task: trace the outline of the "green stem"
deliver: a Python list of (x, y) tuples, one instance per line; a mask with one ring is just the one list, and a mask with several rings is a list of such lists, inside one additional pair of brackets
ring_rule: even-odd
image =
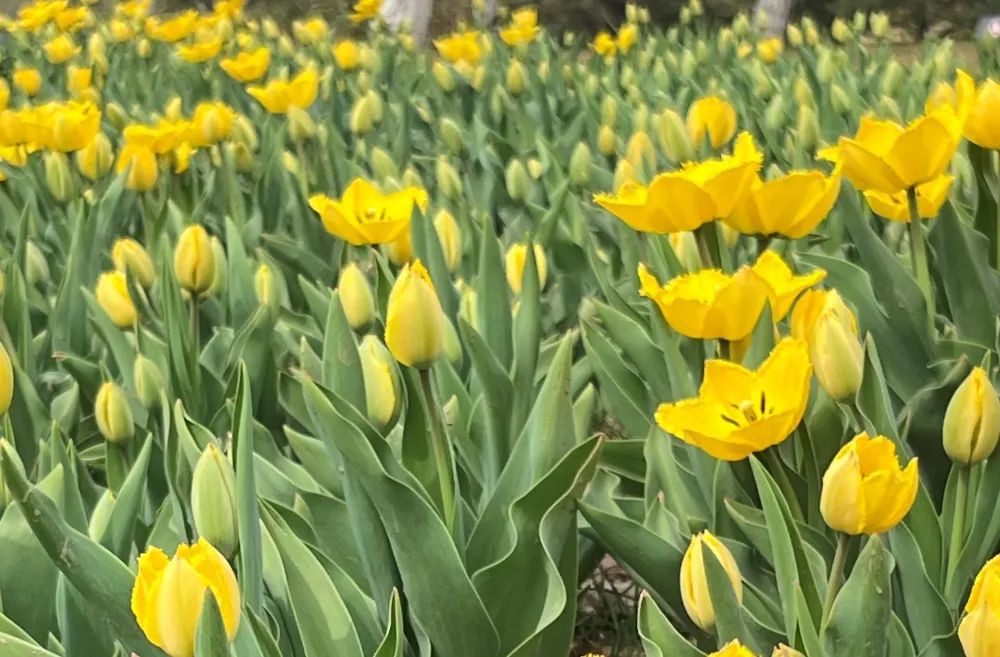
[(926, 309), (926, 319), (929, 333), (933, 338), (934, 332), (935, 307), (928, 265), (927, 251), (924, 236), (922, 223), (919, 217), (916, 191), (915, 187), (910, 187), (907, 191), (910, 219), (909, 223), (910, 243), (913, 266), (919, 287), (924, 298)]
[(829, 618), (833, 605), (842, 585), (847, 553), (848, 542), (849, 536), (844, 533), (838, 533), (837, 546), (828, 581), (827, 589), (822, 610), (821, 627), (825, 626)]
[(419, 374), (427, 413), (429, 420), (435, 461), (438, 472), (439, 483), (445, 522), (449, 532), (453, 531), (455, 510), (453, 480), (453, 474), (447, 435), (445, 431), (440, 409), (436, 401), (429, 369), (420, 369)]
[(695, 230), (696, 239), (702, 261), (703, 267), (718, 269), (722, 267), (717, 228), (713, 220), (704, 224)]
[(789, 507), (794, 520), (804, 523), (804, 515), (796, 493), (788, 476), (784, 466), (777, 452), (777, 447), (771, 447), (762, 452), (764, 460), (775, 479)]
[(965, 535), (965, 519), (969, 484), (970, 468), (963, 465), (959, 466), (956, 489), (954, 518), (951, 529), (951, 534), (948, 555), (948, 567), (946, 571), (946, 582), (945, 591), (950, 591)]
[(855, 434), (861, 432), (863, 427), (861, 420), (860, 420), (858, 412), (853, 403), (841, 403), (840, 405), (847, 416), (849, 426)]
[(718, 346), (720, 358), (726, 360), (731, 360), (732, 346), (731, 341), (724, 339), (718, 339)]

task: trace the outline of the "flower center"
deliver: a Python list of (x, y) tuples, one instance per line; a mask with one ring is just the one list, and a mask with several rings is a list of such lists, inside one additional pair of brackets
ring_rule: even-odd
[(767, 408), (765, 393), (761, 391), (757, 400), (751, 399), (747, 399), (737, 403), (731, 403), (721, 414), (722, 420), (736, 427), (741, 428), (754, 423), (770, 415), (771, 410)]

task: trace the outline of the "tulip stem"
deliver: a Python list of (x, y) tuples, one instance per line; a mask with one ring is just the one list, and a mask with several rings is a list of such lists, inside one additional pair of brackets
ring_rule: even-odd
[(957, 474), (954, 515), (951, 532), (946, 574), (945, 591), (950, 591), (953, 584), (955, 572), (965, 536), (965, 521), (968, 493), (970, 470), (968, 466), (960, 465)]
[(788, 476), (784, 465), (777, 451), (777, 447), (772, 447), (761, 452), (772, 474), (775, 478), (779, 488), (784, 496), (794, 520), (800, 522), (804, 522), (804, 515), (795, 490)]
[(425, 368), (419, 370), (421, 385), (430, 426), (435, 461), (438, 472), (439, 483), (445, 522), (450, 533), (453, 529), (455, 509), (453, 483), (453, 474), (449, 452), (448, 444), (440, 409), (435, 398), (430, 369)]
[(717, 269), (721, 268), (721, 259), (717, 228), (714, 221), (710, 221), (697, 228), (695, 231), (696, 238), (703, 267)]
[(832, 565), (823, 606), (821, 622), (821, 627), (825, 626), (829, 618), (833, 605), (842, 585), (846, 561), (848, 542), (849, 536), (841, 531), (838, 536), (836, 549)]
[(925, 301), (928, 329), (929, 333), (933, 338), (934, 332), (935, 307), (928, 265), (928, 260), (922, 222), (919, 217), (916, 191), (915, 187), (910, 187), (907, 191), (910, 219), (909, 223), (910, 243), (913, 266), (917, 281)]

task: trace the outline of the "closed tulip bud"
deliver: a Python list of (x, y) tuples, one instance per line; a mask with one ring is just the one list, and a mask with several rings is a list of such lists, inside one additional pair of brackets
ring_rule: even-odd
[(454, 325), (446, 315), (443, 318), (444, 331), (443, 338), (443, 352), (447, 360), (454, 365), (460, 365), (462, 361), (463, 355), (462, 346), (456, 329)]
[(104, 382), (100, 388), (96, 397), (94, 413), (98, 429), (102, 436), (109, 442), (116, 444), (120, 444), (131, 438), (134, 433), (134, 425), (133, 416), (128, 401), (120, 387), (112, 382)]
[(8, 353), (4, 347), (0, 344), (0, 416), (6, 415), (12, 401), (14, 386), (13, 369), (11, 361)]
[(456, 200), (462, 197), (462, 183), (458, 173), (445, 156), (440, 156), (435, 165), (435, 175), (437, 186), (445, 198), (449, 200)]
[[(523, 279), (527, 258), (527, 245), (523, 243), (512, 244), (508, 250), (505, 257), (506, 278), (514, 294), (520, 294), (523, 284)], [(539, 289), (544, 289), (547, 279), (547, 261), (544, 251), (540, 245), (536, 243), (533, 248), (539, 285)]]
[(477, 302), (478, 295), (475, 288), (460, 280), (457, 285), (460, 295), (458, 316), (475, 329), (476, 331), (480, 331), (479, 316), (477, 306)]
[(815, 99), (812, 87), (804, 76), (799, 75), (796, 79), (794, 86), (794, 95), (796, 100), (799, 105), (805, 105), (815, 109), (816, 105)]
[(784, 98), (780, 95), (775, 95), (769, 102), (764, 112), (764, 124), (768, 130), (775, 133), (781, 131), (785, 126), (787, 118), (784, 103)]
[(742, 603), (743, 593), (742, 577), (737, 564), (728, 548), (712, 534), (706, 531), (694, 536), (682, 560), (680, 571), (680, 578), (682, 602), (691, 620), (702, 629), (709, 632), (714, 629), (716, 615), (709, 590), (705, 559), (705, 549), (709, 550), (723, 567), (729, 579), (738, 603)]
[(382, 181), (388, 178), (397, 178), (399, 174), (395, 161), (391, 155), (381, 147), (376, 146), (372, 148), (369, 154), (369, 160), (372, 172), (377, 180)]
[(489, 106), (490, 116), (494, 123), (498, 123), (502, 121), (505, 114), (505, 110), (506, 104), (510, 97), (502, 87), (498, 86), (494, 88), (489, 100)]
[(867, 16), (864, 12), (859, 10), (854, 13), (852, 20), (852, 26), (855, 33), (863, 33), (867, 27)]
[(804, 654), (784, 644), (780, 644), (773, 649), (772, 657), (805, 657)]
[(517, 59), (513, 59), (508, 66), (506, 73), (506, 87), (509, 92), (515, 96), (520, 94), (524, 91), (526, 83), (525, 77), (526, 75), (522, 64)]
[(800, 105), (797, 116), (796, 125), (796, 131), (798, 139), (798, 144), (801, 149), (808, 151), (813, 151), (818, 144), (820, 135), (820, 128), (818, 119), (815, 111), (812, 107), (805, 105)]
[(996, 556), (986, 563), (977, 575), (964, 610), (964, 614), (958, 630), (958, 635), (965, 657), (992, 657), (996, 654), (997, 644), (997, 636), (1000, 631), (1000, 556)]
[(384, 102), (381, 95), (371, 88), (365, 92), (365, 97), (370, 104), (374, 122), (377, 124), (383, 120), (384, 114)]
[(359, 350), (365, 389), (367, 417), (372, 424), (381, 430), (392, 424), (397, 417), (400, 409), (400, 384), (398, 371), (392, 356), (388, 350), (376, 336), (368, 334), (361, 342)]
[(122, 129), (128, 122), (128, 117), (124, 109), (118, 103), (110, 102), (104, 107), (104, 114), (108, 119), (112, 126), (118, 129)]
[(25, 275), (27, 284), (32, 287), (41, 284), (48, 283), (50, 276), (50, 272), (47, 259), (35, 242), (28, 240), (25, 246)]
[(134, 326), (137, 320), (137, 313), (128, 290), (125, 274), (119, 271), (101, 273), (96, 285), (95, 296), (98, 303), (116, 325), (121, 328), (130, 328)]
[(257, 299), (260, 305), (268, 308), (272, 310), (276, 310), (280, 304), (280, 293), (273, 271), (266, 263), (262, 263), (258, 268), (254, 278), (254, 287)]
[(948, 405), (945, 415), (942, 432), (945, 451), (954, 462), (967, 466), (973, 465), (990, 457), (994, 451), (1000, 437), (1000, 400), (994, 387), (982, 368), (976, 366), (954, 393)]
[(151, 288), (155, 279), (155, 267), (149, 254), (141, 244), (132, 238), (123, 238), (116, 241), (112, 247), (111, 258), (116, 270), (131, 275), (142, 287), (147, 289)]
[(138, 41), (136, 47), (136, 51), (139, 57), (145, 59), (149, 58), (152, 53), (152, 45), (148, 39), (143, 38)]
[(902, 115), (899, 106), (893, 97), (883, 95), (880, 97), (878, 105), (878, 113), (888, 118), (898, 121), (900, 120)]
[(616, 143), (616, 137), (613, 130), (610, 126), (605, 124), (599, 129), (597, 141), (599, 152), (606, 157), (610, 157), (615, 153)]
[(804, 37), (801, 29), (796, 25), (789, 23), (786, 28), (786, 34), (787, 40), (790, 46), (796, 48), (801, 47), (804, 42)]
[(845, 304), (837, 292), (810, 291), (803, 295), (796, 305), (791, 320), (793, 336), (808, 340), (810, 349), (810, 356), (816, 377), (826, 392), (833, 398), (841, 401), (851, 398), (860, 389), (863, 373), (863, 351), (858, 338), (857, 325), (854, 314)]
[(463, 139), (462, 132), (457, 123), (449, 117), (442, 117), (439, 123), (439, 134), (442, 141), (452, 154), (459, 154), (463, 148)]
[(236, 508), (235, 472), (229, 461), (214, 443), (210, 443), (199, 457), (192, 476), (191, 497), (191, 506), (195, 528), (200, 536), (217, 548), (226, 557), (234, 555), (239, 543), (238, 538)]
[(455, 89), (455, 81), (452, 72), (440, 61), (436, 61), (432, 66), (431, 72), (437, 84), (444, 92), (449, 93)]
[(834, 83), (830, 88), (830, 95), (831, 105), (836, 113), (842, 116), (847, 115), (852, 107), (850, 99), (842, 87)]
[(287, 115), (289, 128), (289, 134), (294, 142), (302, 142), (310, 140), (315, 137), (317, 129), (316, 124), (307, 111), (295, 106), (288, 107)]
[(349, 325), (357, 332), (364, 332), (371, 324), (375, 315), (375, 304), (373, 292), (367, 278), (357, 265), (353, 263), (349, 263), (341, 269), (338, 282), (338, 290), (340, 302)]
[(252, 123), (245, 115), (238, 115), (233, 123), (230, 135), (230, 139), (234, 142), (245, 145), (251, 151), (256, 151), (259, 145), (259, 141), (257, 132)]
[(536, 158), (532, 158), (527, 161), (526, 168), (532, 180), (535, 181), (539, 180), (545, 171), (544, 165)]
[(680, 70), (683, 77), (688, 78), (693, 77), (698, 65), (696, 59), (690, 50), (685, 49), (682, 53), (680, 60)]
[(394, 358), (402, 364), (419, 369), (429, 368), (442, 352), (444, 339), (443, 312), (431, 278), (419, 260), (406, 265), (397, 279), (389, 296), (386, 315), (385, 342)]
[(187, 291), (194, 297), (202, 296), (212, 287), (217, 271), (216, 260), (208, 233), (201, 225), (193, 225), (184, 229), (176, 245), (174, 256), (174, 265), (175, 275), (181, 287)]
[(690, 8), (686, 6), (682, 6), (679, 12), (679, 21), (681, 25), (688, 25), (691, 21), (692, 17), (691, 13)]
[(148, 410), (158, 407), (160, 400), (160, 394), (164, 387), (163, 378), (159, 368), (153, 361), (139, 353), (134, 362), (133, 372), (136, 394), (143, 406)]
[(694, 148), (683, 119), (677, 112), (667, 109), (657, 116), (654, 122), (656, 135), (661, 149), (672, 163), (676, 164), (692, 160), (694, 156)]
[(244, 144), (235, 142), (229, 142), (224, 145), (224, 153), (227, 160), (233, 162), (237, 170), (243, 173), (249, 173), (253, 171), (254, 167), (254, 158), (252, 153)]
[(668, 88), (670, 85), (670, 74), (665, 64), (661, 61), (657, 61), (653, 67), (652, 74), (653, 80), (658, 87), (663, 88)]
[(600, 88), (600, 80), (595, 74), (591, 74), (585, 79), (584, 86), (587, 96), (595, 96), (598, 92)]
[(816, 74), (819, 81), (823, 84), (829, 84), (832, 80), (836, 71), (837, 66), (830, 50), (824, 49), (820, 54), (817, 61)]
[(736, 38), (732, 29), (728, 27), (724, 27), (719, 30), (717, 38), (717, 44), (721, 52), (727, 52), (735, 42)]
[(461, 263), (462, 251), (461, 231), (453, 215), (445, 209), (441, 209), (434, 218), (434, 225), (440, 244), (445, 263), (450, 272), (455, 272)]
[(804, 36), (807, 44), (811, 46), (815, 46), (819, 43), (820, 39), (820, 35), (816, 27), (810, 25), (804, 29)]
[(402, 182), (404, 187), (415, 187), (421, 189), (426, 189), (422, 178), (420, 175), (412, 166), (408, 166), (406, 170), (403, 173)]
[(44, 169), (46, 183), (50, 192), (57, 201), (64, 202), (76, 197), (77, 192), (68, 156), (63, 152), (49, 151), (44, 154)]
[(111, 143), (107, 136), (99, 132), (88, 145), (75, 153), (76, 166), (84, 176), (93, 181), (97, 181), (107, 175), (115, 161)]
[(569, 166), (569, 172), (570, 182), (577, 187), (583, 187), (587, 185), (590, 179), (591, 153), (586, 143), (580, 141), (575, 148), (571, 156)]
[(265, 18), (261, 24), (261, 29), (265, 37), (270, 40), (276, 40), (281, 34), (281, 30), (276, 21), (271, 18)]
[(210, 247), (212, 252), (214, 264), (214, 275), (208, 291), (208, 295), (221, 295), (227, 290), (228, 278), (227, 262), (225, 250), (220, 240), (216, 237), (212, 236), (210, 242)]
[(841, 43), (845, 43), (851, 40), (853, 36), (850, 26), (840, 17), (835, 18), (831, 26), (831, 34), (835, 40)]
[(693, 232), (687, 231), (682, 231), (669, 234), (669, 243), (677, 258), (686, 271), (695, 272), (701, 269), (702, 265), (696, 239)]
[(357, 99), (350, 114), (350, 128), (352, 132), (357, 135), (364, 135), (371, 131), (375, 124), (374, 111), (369, 97), (366, 95)]
[(617, 163), (613, 176), (613, 188), (616, 193), (627, 183), (639, 181), (639, 176), (627, 159), (622, 159)]
[(515, 158), (510, 161), (505, 171), (505, 182), (507, 193), (511, 199), (518, 202), (523, 201), (526, 197), (531, 185), (531, 179), (524, 165), (520, 160)]
[(750, 34), (751, 28), (749, 17), (741, 11), (734, 19), (732, 23), (732, 31), (739, 37), (744, 37)]
[(88, 525), (88, 537), (93, 541), (99, 543), (103, 538), (109, 525), (115, 503), (115, 498), (110, 490), (105, 490), (99, 499), (92, 512)]
[(601, 120), (604, 125), (614, 126), (617, 120), (618, 108), (618, 103), (612, 96), (605, 96), (601, 105)]
[(643, 131), (637, 131), (631, 137), (626, 145), (626, 158), (635, 170), (642, 172), (644, 176), (649, 176), (656, 168), (656, 160), (655, 149), (649, 135)]
[(880, 92), (885, 95), (892, 96), (897, 92), (906, 72), (899, 62), (893, 59), (889, 62), (884, 71), (880, 85)]

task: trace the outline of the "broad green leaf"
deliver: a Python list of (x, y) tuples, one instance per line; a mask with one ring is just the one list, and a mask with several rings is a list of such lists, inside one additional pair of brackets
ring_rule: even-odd
[(822, 630), (821, 636), (827, 657), (885, 657), (888, 643), (888, 634), (886, 630), (890, 623), (892, 588), (890, 578), (894, 563), (893, 558), (879, 536), (871, 536), (862, 550), (849, 577), (834, 601), (829, 618)]

